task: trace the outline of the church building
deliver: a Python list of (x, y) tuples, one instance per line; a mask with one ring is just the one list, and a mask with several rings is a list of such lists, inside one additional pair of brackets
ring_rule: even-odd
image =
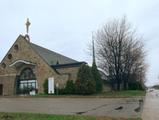
[(43, 93), (44, 91), (43, 85), (46, 80), (51, 77), (54, 78), (54, 86), (58, 85), (59, 89), (65, 87), (67, 81), (70, 80), (76, 80), (78, 70), (81, 64), (87, 64), (84, 62), (79, 62), (63, 55), (57, 53), (35, 44), (30, 42), (30, 39), (28, 33), (28, 27), (30, 24), (26, 23), (27, 27), (27, 33), (25, 36), (19, 35), (19, 36), (14, 43), (0, 63), (0, 95), (13, 95), (30, 94), (33, 92), (37, 94), (39, 93)]

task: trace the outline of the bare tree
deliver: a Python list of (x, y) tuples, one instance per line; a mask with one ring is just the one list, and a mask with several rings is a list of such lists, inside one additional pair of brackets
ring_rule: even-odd
[(99, 30), (96, 33), (95, 40), (96, 38), (96, 55), (98, 60), (97, 60), (99, 68), (103, 70), (107, 73), (108, 73), (112, 88), (119, 90), (122, 88), (127, 89), (128, 87), (128, 83), (132, 82), (133, 81), (144, 81), (145, 74), (146, 70), (145, 57), (144, 46), (142, 42), (140, 37), (137, 36), (135, 30), (131, 28), (130, 24), (128, 24), (125, 17), (124, 16), (121, 20), (115, 19), (111, 21), (106, 24)]

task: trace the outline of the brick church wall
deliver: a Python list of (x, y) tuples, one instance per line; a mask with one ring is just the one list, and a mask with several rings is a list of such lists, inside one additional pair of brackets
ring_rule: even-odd
[[(16, 74), (16, 75), (20, 74), (21, 68), (10, 67), (9, 65), (16, 61), (17, 60), (23, 60), (31, 62), (35, 64), (34, 72), (36, 76), (38, 83), (38, 91), (39, 93), (43, 93), (43, 84), (45, 80), (49, 77), (54, 77), (55, 81), (55, 85), (58, 81), (60, 87), (64, 87), (66, 82), (68, 79), (68, 75), (60, 75), (55, 72), (37, 53), (32, 49), (30, 44), (23, 36), (19, 36), (18, 38), (9, 51), (2, 61), (0, 67), (0, 83), (1, 81), (4, 85), (4, 95), (13, 95), (15, 90), (14, 85), (15, 87), (15, 76), (9, 77), (4, 77), (4, 75), (9, 75)], [(62, 69), (59, 71), (64, 73), (68, 72), (73, 72), (77, 71), (76, 69), (72, 68), (68, 69)], [(18, 50), (15, 50), (13, 46), (18, 45)], [(6, 68), (2, 68), (2, 64), (4, 63), (6, 64)], [(12, 58), (10, 59), (8, 59), (8, 55), (11, 54), (12, 54)], [(75, 77), (76, 76), (72, 75), (73, 78), (71, 79), (75, 79)], [(27, 67), (27, 65), (24, 66)], [(29, 64), (28, 67), (30, 67)]]
[(78, 74), (79, 67), (67, 67), (69, 68), (65, 68), (57, 69), (58, 72), (62, 74), (66, 74), (69, 73), (69, 80), (71, 80), (75, 81), (77, 77), (77, 72)]

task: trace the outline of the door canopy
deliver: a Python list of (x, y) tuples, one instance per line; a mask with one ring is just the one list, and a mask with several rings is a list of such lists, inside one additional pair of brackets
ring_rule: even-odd
[(11, 67), (16, 66), (14, 67), (19, 67), (25, 64), (28, 65), (33, 65), (34, 67), (35, 64), (28, 61), (22, 60), (18, 60), (9, 65)]

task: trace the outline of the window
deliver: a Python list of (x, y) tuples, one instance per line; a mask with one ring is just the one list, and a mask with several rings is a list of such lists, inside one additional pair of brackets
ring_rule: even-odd
[(12, 54), (8, 54), (8, 59), (12, 59)]
[(4, 63), (2, 63), (2, 68), (6, 68), (6, 64)]
[(16, 93), (21, 94), (30, 94), (31, 91), (36, 91), (37, 92), (38, 87), (36, 78), (34, 72), (33, 74), (33, 70), (30, 68), (26, 68), (23, 70), (22, 71), (19, 77), (19, 81), (17, 85), (18, 85), (18, 92)]
[(23, 80), (30, 80), (35, 79), (35, 75), (32, 70), (33, 69), (27, 68), (25, 69), (21, 72), (20, 79)]
[(17, 52), (19, 49), (18, 45), (16, 44), (14, 47), (14, 48)]
[(37, 81), (35, 80), (25, 80), (27, 81), (24, 80), (22, 81), (20, 81), (20, 86), (19, 84), (20, 89), (28, 89), (30, 91), (34, 90), (38, 88), (37, 85)]

